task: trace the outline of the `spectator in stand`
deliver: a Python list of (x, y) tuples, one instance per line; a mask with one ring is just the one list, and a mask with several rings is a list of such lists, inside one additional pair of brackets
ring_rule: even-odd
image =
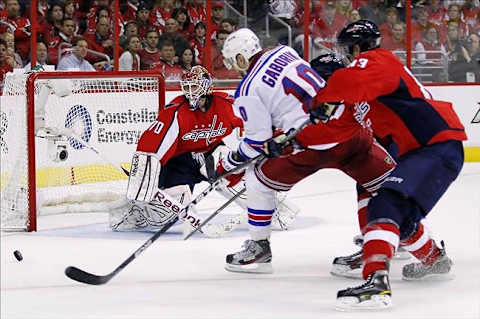
[(215, 36), (215, 33), (221, 29), (221, 25), (220, 25), (222, 21), (225, 17), (224, 2), (222, 1), (215, 1), (213, 2), (212, 3), (212, 13), (211, 17), (212, 21), (212, 36)]
[(206, 14), (205, 9), (203, 4), (203, 0), (186, 0), (184, 4), (184, 6), (187, 10), (191, 19), (193, 24), (195, 25), (199, 22), (206, 22)]
[(166, 27), (166, 22), (170, 17), (171, 19), (173, 11), (175, 8), (175, 1), (173, 0), (160, 0), (155, 3), (153, 12), (152, 13), (152, 19), (153, 23), (156, 27), (160, 27), (162, 29)]
[(71, 54), (67, 55), (60, 59), (60, 61), (57, 66), (57, 70), (66, 71), (70, 70), (81, 71), (95, 71), (95, 69), (85, 58), (88, 52), (88, 43), (85, 38), (81, 37), (76, 37), (73, 41), (74, 46)]
[(449, 74), (449, 80), (456, 82), (466, 82), (466, 72), (469, 72), (470, 66), (468, 62), (471, 58), (469, 57), (468, 52), (463, 43), (460, 36), (460, 25), (456, 22), (449, 22), (447, 25), (447, 36), (445, 44), (449, 59), (449, 66), (448, 70)]
[(426, 6), (426, 7), (428, 14), (428, 21), (433, 24), (437, 26), (441, 26), (444, 22), (444, 18), (446, 14), (446, 9), (443, 4), (443, 0), (430, 0), (428, 6)]
[(224, 43), (228, 36), (229, 32), (225, 30), (221, 30), (217, 32), (214, 50), (213, 55), (213, 61), (212, 65), (213, 69), (213, 77), (220, 79), (239, 79), (239, 74), (234, 70), (228, 70), (223, 62), (224, 58), (222, 54), (222, 50)]
[(129, 21), (125, 26), (124, 30), (124, 34), (120, 37), (119, 42), (121, 47), (125, 49), (126, 49), (127, 43), (126, 43), (129, 38), (133, 36), (138, 36), (138, 27), (136, 22), (134, 21)]
[(466, 46), (470, 60), (471, 61), (468, 61), (471, 67), (471, 72), (474, 73), (474, 81), (479, 82), (480, 82), (480, 36), (476, 34), (470, 34), (467, 40), (467, 44)]
[[(41, 65), (43, 66), (48, 65), (48, 60), (47, 62), (48, 57), (48, 53), (46, 44), (42, 42), (37, 42), (36, 59), (36, 65)], [(26, 72), (31, 70), (31, 63), (29, 62), (24, 68)]]
[(30, 47), (31, 25), (29, 19), (20, 15), (20, 6), (18, 0), (6, 0), (6, 7), (5, 11), (0, 12), (0, 20), (4, 21), (10, 25), (10, 27), (6, 27), (4, 24), (0, 24), (0, 34), (8, 31), (14, 34), (15, 44), (17, 51), (23, 61), (28, 59)]
[(345, 19), (348, 19), (348, 16), (351, 10), (353, 10), (352, 0), (337, 0), (336, 7), (336, 13), (345, 17)]
[(462, 14), (469, 30), (473, 30), (473, 27), (477, 24), (478, 20), (478, 14), (480, 14), (480, 7), (477, 0), (465, 0), (465, 2), (462, 7)]
[(75, 7), (75, 0), (66, 0), (65, 2), (64, 13), (64, 17), (67, 18), (71, 18), (75, 23), (76, 27), (75, 34), (84, 33), (85, 31), (85, 26), (84, 24), (82, 30), (79, 29), (81, 20), (79, 19), (79, 15), (75, 13), (76, 8)]
[(119, 70), (134, 71), (140, 70), (141, 62), (140, 56), (139, 56), (138, 52), (142, 49), (141, 44), (140, 38), (134, 35), (127, 39), (127, 44), (126, 51), (122, 53), (119, 59)]
[(162, 72), (166, 80), (180, 80), (183, 74), (183, 71), (180, 65), (176, 63), (175, 49), (173, 43), (169, 41), (166, 41), (161, 44), (161, 49), (162, 57), (159, 63), (155, 68), (155, 70)]
[(336, 41), (336, 36), (338, 31), (342, 29), (345, 25), (347, 21), (345, 17), (341, 15), (336, 13), (336, 9), (335, 2), (331, 1), (327, 1), (325, 5), (324, 12), (320, 17), (314, 20), (314, 25), (312, 33), (314, 37), (314, 44), (321, 48), (323, 46), (329, 48), (333, 48)]
[(138, 35), (141, 41), (144, 41), (147, 31), (152, 28), (152, 26), (150, 20), (150, 9), (146, 2), (141, 2), (138, 6), (136, 13), (136, 19), (138, 30)]
[[(420, 51), (416, 55), (416, 61), (419, 65), (423, 66), (436, 67), (441, 67), (445, 65), (443, 59), (447, 53), (445, 48), (441, 42), (438, 31), (434, 25), (430, 25), (423, 34), (423, 38), (418, 41), (415, 46), (415, 51)], [(425, 73), (432, 74), (431, 78), (424, 77), (421, 79), (430, 80), (436, 82), (441, 82), (446, 80), (446, 75), (443, 69), (430, 68), (420, 72)], [(441, 53), (430, 53), (427, 51), (441, 51)]]
[(467, 34), (467, 27), (466, 23), (462, 20), (461, 15), (461, 9), (460, 5), (454, 4), (450, 4), (448, 7), (447, 11), (447, 15), (445, 16), (445, 20), (447, 23), (452, 22), (457, 22), (459, 26), (460, 30), (460, 32), (459, 36), (464, 38)]
[(3, 84), (6, 73), (11, 72), (13, 71), (13, 67), (15, 62), (13, 58), (7, 54), (7, 46), (6, 42), (2, 39), (0, 37), (0, 95), (1, 95), (4, 83)]
[(220, 26), (221, 24), (221, 30), (225, 30), (229, 33), (231, 33), (237, 30), (238, 25), (237, 21), (231, 18), (226, 18), (222, 20)]
[(1, 38), (5, 41), (7, 48), (7, 54), (8, 56), (13, 58), (14, 62), (13, 67), (16, 68), (22, 68), (23, 64), (22, 65), (22, 60), (19, 54), (16, 52), (15, 47), (14, 35), (12, 33), (6, 32), (1, 35)]
[(189, 44), (194, 54), (196, 63), (198, 64), (202, 64), (203, 62), (204, 51), (206, 35), (206, 28), (203, 22), (200, 22), (195, 25), (194, 34), (194, 36), (190, 39)]
[(475, 34), (479, 36), (480, 36), (480, 12), (479, 12), (476, 17), (476, 21), (475, 24), (472, 25), (470, 29), (471, 30), (470, 33)]
[(190, 72), (191, 68), (196, 65), (192, 49), (191, 48), (187, 48), (180, 54), (179, 65), (180, 65), (182, 69), (184, 74)]
[[(75, 35), (74, 32), (76, 28), (75, 23), (72, 19), (68, 18), (64, 18), (62, 25), (61, 30), (57, 36), (50, 41), (48, 50), (49, 58), (50, 63), (57, 64), (59, 59), (59, 49), (61, 45), (62, 49), (72, 46), (70, 45), (62, 45), (64, 43), (71, 44), (73, 39)], [(63, 52), (62, 55), (63, 57)]]
[(361, 17), (358, 10), (354, 9), (350, 11), (348, 15), (348, 22), (346, 23), (350, 23), (355, 22), (361, 19)]
[(127, 0), (122, 7), (121, 11), (123, 12), (122, 17), (123, 15), (123, 20), (127, 22), (134, 21), (136, 20), (138, 8), (140, 1), (138, 0)]
[[(394, 24), (392, 30), (393, 36), (389, 39), (390, 38), (382, 39), (382, 40), (381, 44), (382, 48), (387, 49), (393, 51), (406, 51), (405, 29), (406, 28), (404, 23), (403, 22), (399, 22)], [(402, 54), (398, 57), (405, 63), (405, 58)]]
[(179, 8), (175, 8), (172, 13), (172, 18), (176, 20), (178, 22), (179, 28), (178, 33), (182, 35), (183, 37), (187, 39), (193, 34), (194, 30), (194, 25), (192, 24), (188, 15), (188, 11), (185, 8), (181, 7)]
[(366, 19), (370, 20), (374, 22), (378, 25), (380, 25), (384, 22), (385, 18), (384, 11), (385, 13), (386, 7), (384, 3), (384, 0), (369, 0), (367, 4), (359, 8), (359, 12), (362, 19)]
[(148, 31), (146, 35), (145, 43), (145, 47), (141, 50), (138, 53), (140, 57), (141, 65), (141, 70), (147, 70), (155, 67), (159, 62), (161, 57), (161, 53), (158, 48), (159, 40), (159, 35), (157, 30), (153, 29)]
[(41, 36), (44, 42), (48, 45), (52, 41), (55, 36), (57, 36), (61, 29), (64, 16), (64, 11), (63, 7), (59, 4), (53, 4), (47, 13), (46, 18), (38, 21), (38, 27), (37, 31)]
[(415, 19), (412, 23), (412, 42), (415, 43), (422, 40), (423, 36), (427, 30), (432, 24), (428, 22), (428, 11), (424, 8), (419, 7), (415, 11)]
[(386, 41), (390, 41), (393, 36), (393, 25), (396, 23), (400, 22), (398, 16), (398, 12), (396, 8), (391, 7), (386, 9), (385, 14), (385, 21), (379, 27), (379, 29), (381, 33), (382, 41), (384, 41), (388, 38), (390, 39)]
[[(110, 21), (111, 14), (110, 9), (107, 7), (96, 7), (96, 9), (95, 14), (90, 14), (88, 18), (86, 32), (91, 32), (91, 33), (95, 32), (97, 23), (100, 18), (108, 18)], [(113, 23), (110, 27), (112, 32), (113, 30)]]
[[(110, 33), (110, 22), (109, 18), (100, 18), (97, 23), (95, 32), (93, 33), (89, 29), (84, 35), (87, 41), (90, 49), (107, 55), (111, 58), (113, 58), (114, 42), (113, 38)], [(87, 59), (88, 60), (95, 63), (105, 59), (96, 55), (88, 54)]]
[(170, 42), (174, 44), (175, 52), (177, 58), (179, 55), (185, 48), (190, 46), (187, 40), (178, 33), (178, 27), (179, 29), (178, 23), (174, 18), (170, 18), (166, 20), (165, 29), (165, 33), (161, 35), (159, 40), (160, 44), (160, 47), (162, 47), (164, 42)]

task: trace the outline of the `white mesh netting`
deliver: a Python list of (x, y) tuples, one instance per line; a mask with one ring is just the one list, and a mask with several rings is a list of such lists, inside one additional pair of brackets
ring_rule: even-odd
[[(0, 106), (0, 135), (1, 173), (0, 177), (1, 203), (1, 230), (26, 229), (30, 222), (28, 215), (30, 197), (35, 195), (37, 200), (37, 215), (76, 212), (104, 211), (125, 195), (127, 176), (117, 168), (120, 164), (128, 170), (131, 156), (135, 150), (137, 141), (141, 134), (156, 117), (158, 112), (159, 94), (164, 94), (157, 77), (150, 76), (103, 78), (80, 78), (58, 79), (54, 78), (38, 79), (34, 82), (35, 92), (34, 104), (36, 129), (27, 126), (27, 111), (26, 82), (28, 75), (20, 74), (7, 74)], [(28, 168), (27, 135), (36, 133), (35, 141), (36, 185), (34, 189), (28, 188)]]

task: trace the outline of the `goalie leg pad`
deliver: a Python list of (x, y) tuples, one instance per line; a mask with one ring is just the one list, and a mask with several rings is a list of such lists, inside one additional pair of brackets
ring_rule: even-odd
[(127, 190), (127, 199), (132, 200), (150, 202), (157, 191), (158, 185), (158, 180), (161, 169), (161, 165), (159, 160), (154, 153), (135, 152), (132, 158), (130, 173)]

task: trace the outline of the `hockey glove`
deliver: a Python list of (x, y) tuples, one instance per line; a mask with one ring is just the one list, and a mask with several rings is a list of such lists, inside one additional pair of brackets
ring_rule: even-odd
[[(217, 177), (224, 174), (229, 171), (236, 168), (236, 167), (244, 162), (243, 158), (235, 152), (229, 152), (228, 155), (220, 160), (217, 165), (216, 170)], [(230, 183), (226, 187), (232, 187), (239, 183), (242, 179), (244, 175), (245, 169), (238, 172), (228, 175), (225, 179)]]
[(266, 157), (273, 158), (287, 155), (293, 153), (294, 149), (292, 142), (294, 140), (288, 140), (289, 136), (289, 133), (293, 131), (293, 128), (286, 133), (281, 133), (264, 142), (262, 149)]
[(317, 106), (314, 106), (310, 111), (310, 119), (312, 123), (317, 124), (320, 122), (326, 123), (335, 112), (340, 104), (343, 104), (340, 102), (336, 102), (338, 103), (323, 103)]

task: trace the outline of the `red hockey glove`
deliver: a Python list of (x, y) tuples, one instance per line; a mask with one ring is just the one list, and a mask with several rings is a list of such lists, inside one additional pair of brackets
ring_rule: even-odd
[[(243, 162), (237, 154), (231, 151), (226, 157), (220, 159), (217, 165), (216, 170), (217, 176), (220, 176), (233, 169), (237, 166), (243, 163)], [(242, 168), (239, 172), (231, 174), (224, 178), (230, 183), (226, 187), (232, 187), (239, 183), (242, 179), (246, 170)]]

